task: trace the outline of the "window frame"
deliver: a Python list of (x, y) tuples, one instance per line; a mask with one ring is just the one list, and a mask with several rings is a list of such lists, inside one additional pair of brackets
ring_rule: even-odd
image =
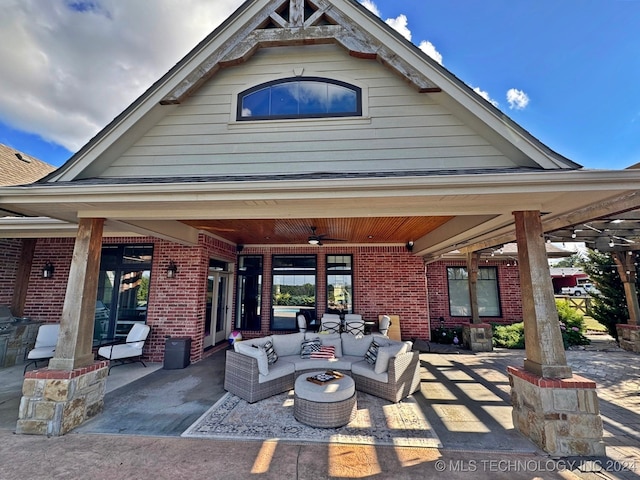
[[(271, 331), (288, 331), (297, 329), (297, 320), (295, 314), (292, 319), (291, 324), (291, 328), (281, 327), (275, 325), (275, 296), (275, 277), (279, 274), (284, 274), (280, 271), (276, 272), (276, 259), (281, 258), (306, 258), (313, 259), (314, 263), (313, 278), (314, 276), (314, 304), (313, 309), (308, 309), (313, 312), (314, 318), (317, 311), (318, 301), (318, 258), (316, 254), (276, 254), (272, 256), (271, 273), (271, 306), (269, 327)], [(283, 275), (309, 275), (309, 272), (299, 268), (292, 267)]]
[[(237, 294), (236, 309), (235, 328), (239, 330), (248, 331), (260, 331), (262, 322), (262, 299), (264, 284), (264, 255), (260, 254), (248, 254), (246, 255), (238, 255), (237, 259), (236, 290)], [(246, 290), (243, 284), (243, 280), (248, 277), (257, 277), (258, 288), (257, 289), (255, 318), (253, 322), (248, 322), (245, 316), (242, 315), (245, 299), (243, 297)], [(260, 262), (259, 273), (252, 271), (248, 273), (240, 267), (241, 259), (246, 257), (259, 258)]]
[[(471, 317), (472, 315), (470, 301), (468, 277), (468, 271), (466, 266), (446, 266), (446, 273), (448, 293), (448, 299), (449, 315), (456, 318), (467, 317)], [(449, 273), (451, 269), (464, 270), (467, 276), (464, 280), (466, 285), (467, 301), (467, 305), (452, 305), (452, 295), (451, 280)], [(499, 277), (499, 266), (481, 266), (478, 270), (478, 283), (489, 280), (489, 279), (481, 279), (481, 271), (486, 271), (493, 270), (495, 273), (495, 278), (490, 279), (495, 286), (495, 298), (497, 310), (497, 314), (493, 315), (490, 315), (479, 313), (479, 316), (485, 318), (502, 318), (502, 312)], [(466, 306), (468, 310), (468, 314), (461, 314), (453, 313), (452, 307)], [(480, 305), (480, 288), (478, 288), (478, 302)]]
[[(237, 94), (236, 117), (237, 122), (277, 120), (314, 119), (330, 118), (363, 117), (362, 88), (344, 81), (324, 77), (312, 76), (306, 76), (304, 77), (289, 77), (273, 80), (256, 85)], [(355, 111), (350, 112), (330, 113), (315, 113), (291, 114), (244, 116), (242, 115), (244, 98), (260, 90), (288, 83), (301, 82), (305, 81), (325, 83), (342, 87), (353, 91), (356, 95), (356, 106)]]
[[(326, 254), (325, 259), (326, 305), (326, 312), (330, 313), (347, 314), (354, 313), (354, 301), (355, 297), (354, 290), (354, 256), (351, 254)], [(347, 308), (342, 310), (330, 308), (329, 301), (329, 289), (330, 283), (329, 279), (330, 275), (342, 275), (350, 277), (349, 293), (351, 298)], [(347, 270), (336, 270), (334, 271), (329, 269), (329, 257), (350, 257), (350, 268)]]

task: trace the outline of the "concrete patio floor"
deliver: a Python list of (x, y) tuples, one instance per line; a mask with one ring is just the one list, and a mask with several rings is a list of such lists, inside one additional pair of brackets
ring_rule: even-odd
[(567, 358), (574, 371), (597, 382), (608, 458), (574, 459), (552, 459), (513, 429), (506, 366), (522, 364), (524, 352), (503, 350), (474, 354), (463, 350), (447, 349), (440, 353), (421, 353), (422, 377), (421, 391), (415, 395), (444, 446), (439, 449), (279, 443), (274, 440), (259, 442), (236, 442), (179, 438), (181, 433), (224, 394), (222, 387), (224, 350), (198, 363), (181, 370), (163, 370), (161, 365), (114, 367), (108, 380), (104, 412), (64, 437), (54, 438), (14, 435), (23, 369), (0, 369), (0, 479), (79, 478), (131, 478), (186, 479), (202, 477), (226, 479), (255, 477), (308, 479), (333, 478), (452, 478), (499, 478), (530, 479), (535, 478), (640, 479), (640, 370), (637, 355), (622, 351), (609, 341), (599, 339), (588, 350), (568, 351)]

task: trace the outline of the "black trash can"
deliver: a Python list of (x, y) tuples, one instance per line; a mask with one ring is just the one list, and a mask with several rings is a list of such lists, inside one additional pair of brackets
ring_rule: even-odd
[(163, 369), (179, 369), (187, 367), (190, 363), (190, 359), (191, 337), (170, 337), (166, 339)]

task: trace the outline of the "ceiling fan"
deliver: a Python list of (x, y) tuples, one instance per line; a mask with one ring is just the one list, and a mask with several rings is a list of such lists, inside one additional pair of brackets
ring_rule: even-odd
[(321, 246), (323, 241), (347, 241), (343, 239), (326, 238), (328, 234), (317, 234), (315, 225), (311, 227), (311, 234), (308, 238), (308, 244), (314, 245)]

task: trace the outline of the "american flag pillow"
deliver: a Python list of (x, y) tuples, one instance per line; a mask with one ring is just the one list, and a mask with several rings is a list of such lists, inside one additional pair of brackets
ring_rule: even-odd
[(335, 359), (335, 347), (327, 345), (322, 345), (319, 350), (311, 353), (310, 358), (315, 359)]

